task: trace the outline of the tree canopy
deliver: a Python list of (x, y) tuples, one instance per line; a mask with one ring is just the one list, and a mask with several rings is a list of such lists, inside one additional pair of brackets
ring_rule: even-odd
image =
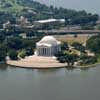
[(89, 39), (88, 40), (86, 44), (87, 49), (88, 49), (97, 54), (98, 53), (100, 53), (100, 35), (96, 35), (98, 36), (93, 36)]

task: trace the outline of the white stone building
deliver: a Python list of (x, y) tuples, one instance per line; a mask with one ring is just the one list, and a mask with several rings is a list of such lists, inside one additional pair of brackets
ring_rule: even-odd
[(36, 48), (35, 55), (40, 56), (48, 56), (46, 57), (52, 56), (56, 56), (54, 55), (61, 51), (61, 42), (57, 40), (52, 36), (46, 36), (44, 37), (40, 40), (40, 41), (36, 43)]

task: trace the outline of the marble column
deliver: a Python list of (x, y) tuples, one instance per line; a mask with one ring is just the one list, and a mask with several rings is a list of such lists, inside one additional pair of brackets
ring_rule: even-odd
[(38, 48), (38, 54), (40, 57), (40, 48)]
[(49, 56), (51, 56), (51, 46), (49, 49)]
[(49, 47), (47, 50), (47, 56), (49, 56)]
[(42, 57), (44, 54), (43, 49), (45, 48), (42, 48), (42, 55), (41, 53)]
[(40, 48), (40, 56), (42, 56), (42, 48)]
[(48, 56), (48, 48), (46, 48), (46, 56)]
[(44, 49), (45, 55), (46, 57), (46, 48)]
[(51, 57), (52, 55), (52, 46), (51, 48)]
[(45, 48), (43, 48), (43, 51), (45, 57)]
[(46, 48), (46, 57), (48, 54), (47, 55), (48, 52), (48, 48)]
[(43, 54), (45, 57), (45, 48), (43, 48)]
[(42, 48), (42, 54), (44, 57), (44, 48)]
[(49, 49), (49, 57), (50, 55), (50, 47)]
[(39, 47), (39, 57), (41, 52), (40, 50), (41, 50)]
[(49, 56), (51, 56), (51, 46), (49, 49)]
[(48, 56), (50, 56), (50, 47), (48, 51)]

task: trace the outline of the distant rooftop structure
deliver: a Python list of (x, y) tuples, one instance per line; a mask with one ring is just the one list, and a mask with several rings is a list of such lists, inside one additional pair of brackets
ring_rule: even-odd
[(45, 19), (47, 20), (43, 20), (35, 21), (35, 22), (43, 24), (46, 23), (59, 22), (64, 23), (65, 21), (65, 19)]

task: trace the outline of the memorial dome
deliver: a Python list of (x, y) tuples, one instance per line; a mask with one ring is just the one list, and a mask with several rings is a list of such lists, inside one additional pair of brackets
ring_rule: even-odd
[(46, 36), (44, 37), (37, 43), (41, 44), (46, 43), (44, 44), (55, 45), (60, 44), (60, 42), (56, 40), (53, 36)]

